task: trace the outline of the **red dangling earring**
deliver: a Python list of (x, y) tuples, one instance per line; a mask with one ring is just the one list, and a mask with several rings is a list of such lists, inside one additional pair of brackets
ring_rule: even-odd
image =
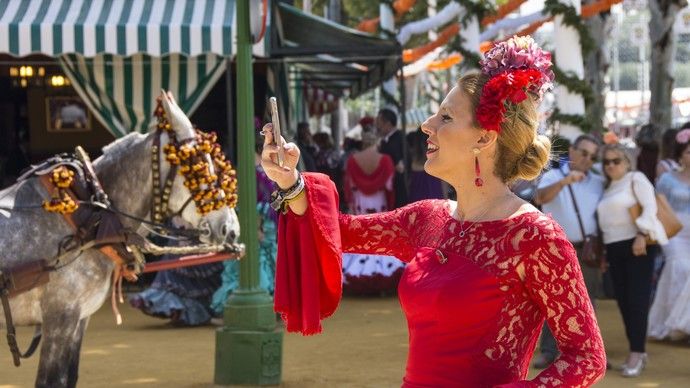
[(475, 157), (475, 171), (476, 177), (474, 181), (476, 187), (483, 187), (483, 181), (480, 176), (480, 168), (478, 158), (479, 152), (480, 154), (480, 149), (478, 148), (474, 148), (473, 150)]

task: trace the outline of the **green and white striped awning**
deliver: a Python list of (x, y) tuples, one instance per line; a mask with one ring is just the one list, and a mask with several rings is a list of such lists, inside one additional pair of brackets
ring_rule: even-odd
[(134, 131), (146, 133), (152, 124), (156, 98), (162, 89), (172, 91), (184, 113), (191, 115), (225, 71), (227, 59), (214, 54), (208, 54), (191, 57), (178, 54), (171, 54), (164, 57), (154, 57), (139, 53), (129, 57), (107, 54), (99, 54), (91, 59), (78, 54), (64, 54), (58, 58), (60, 65), (70, 79), (75, 90), (102, 124), (117, 138)]
[(127, 56), (142, 52), (152, 56), (163, 56), (169, 54), (179, 54), (194, 56), (211, 53), (226, 57), (234, 54), (233, 29), (235, 22), (235, 0), (0, 0), (0, 53), (8, 53), (15, 56), (24, 56), (35, 53), (51, 56), (74, 53), (89, 57), (104, 54)]

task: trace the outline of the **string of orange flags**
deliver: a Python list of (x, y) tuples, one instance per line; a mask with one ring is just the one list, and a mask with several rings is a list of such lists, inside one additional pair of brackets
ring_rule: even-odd
[(482, 26), (486, 26), (500, 20), (520, 7), (527, 0), (509, 0), (508, 2), (500, 6), (494, 14), (484, 17), (481, 22)]
[[(527, 1), (525, 0), (510, 0), (499, 7), (495, 13), (491, 15), (489, 15), (482, 19), (481, 23), (485, 26), (494, 23), (494, 22), (503, 18), (514, 11)], [(378, 27), (380, 19), (379, 17), (369, 19), (365, 19), (360, 22), (356, 28), (362, 32), (375, 33)], [(393, 8), (395, 9), (397, 18), (401, 16), (414, 6), (416, 0), (399, 0), (393, 3)]]
[[(392, 6), (395, 12), (397, 18), (401, 17), (415, 5), (416, 0), (396, 0)], [(374, 33), (376, 32), (379, 24), (380, 18), (376, 17), (377, 18), (365, 19), (360, 22), (356, 28), (358, 30), (363, 32)]]
[[(407, 63), (406, 58), (417, 58), (410, 61), (411, 62), (420, 58), (425, 54), (434, 50), (434, 49), (443, 45), (452, 38), (440, 34), (436, 40), (419, 47), (403, 51), (403, 61)], [(581, 15), (584, 18), (589, 18), (602, 12), (606, 11), (616, 4), (622, 2), (622, 0), (599, 0), (599, 1), (582, 6)], [(427, 70), (434, 71), (444, 70), (456, 65), (462, 61), (462, 55), (455, 53), (443, 58), (432, 62), (427, 66)], [(544, 24), (553, 20), (553, 17), (548, 17), (543, 19), (536, 21), (519, 31), (513, 34), (519, 36), (530, 35)], [(480, 46), (480, 51), (484, 53), (493, 46), (493, 42), (485, 41)], [(511, 0), (503, 6), (508, 6), (512, 2), (517, 3), (522, 0)], [(442, 33), (450, 29), (448, 26)], [(457, 32), (459, 32), (459, 23)]]
[(435, 40), (427, 44), (410, 49), (403, 50), (403, 62), (406, 63), (415, 62), (423, 56), (439, 47), (444, 46), (451, 39), (458, 34), (460, 27), (459, 23), (454, 23), (443, 29)]

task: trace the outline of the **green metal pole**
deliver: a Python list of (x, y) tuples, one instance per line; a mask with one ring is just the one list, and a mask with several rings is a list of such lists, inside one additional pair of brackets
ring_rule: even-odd
[(259, 286), (258, 227), (256, 205), (256, 182), (254, 162), (254, 107), (252, 57), (252, 45), (249, 27), (249, 0), (237, 0), (236, 5), (237, 17), (237, 71), (236, 75), (237, 95), (237, 131), (238, 161), (237, 165), (239, 196), (239, 216), (241, 232), (241, 239), (246, 248), (245, 256), (240, 262), (239, 289), (235, 290), (226, 303), (224, 314), (224, 327), (217, 330), (214, 382), (220, 385), (240, 384), (247, 385), (275, 385), (280, 383), (281, 375), (283, 331), (277, 327), (272, 297)]

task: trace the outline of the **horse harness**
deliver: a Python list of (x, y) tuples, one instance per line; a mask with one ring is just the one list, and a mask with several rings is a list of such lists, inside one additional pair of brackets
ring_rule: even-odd
[(69, 187), (63, 189), (74, 203), (79, 203), (87, 206), (78, 206), (74, 212), (66, 212), (62, 214), (64, 219), (71, 227), (73, 234), (66, 237), (59, 244), (57, 257), (50, 260), (42, 259), (20, 264), (12, 267), (0, 269), (0, 298), (3, 307), (7, 329), (7, 339), (15, 366), (20, 366), (20, 358), (28, 358), (34, 353), (41, 339), (39, 326), (27, 351), (23, 354), (18, 350), (17, 341), (8, 299), (49, 282), (49, 273), (69, 264), (60, 262), (75, 251), (79, 254), (88, 249), (95, 248), (108, 257), (115, 265), (113, 276), (112, 304), (119, 324), (121, 319), (115, 303), (116, 292), (121, 296), (121, 282), (123, 277), (131, 281), (135, 281), (143, 266), (143, 256), (137, 248), (145, 245), (144, 238), (123, 226), (118, 216), (110, 209), (111, 204), (96, 175), (89, 157), (81, 147), (77, 147), (74, 155), (61, 154), (33, 167), (21, 176), (18, 181), (36, 177), (47, 193), (47, 198), (53, 197), (58, 190), (50, 176), (56, 168), (64, 167), (74, 172), (75, 179)]
[[(159, 234), (198, 237), (198, 231), (177, 230), (162, 225), (162, 221), (181, 214), (190, 203), (195, 202), (198, 213), (202, 215), (226, 205), (234, 209), (237, 202), (236, 188), (237, 184), (236, 173), (215, 142), (215, 135), (205, 135), (198, 131), (196, 137), (177, 142), (159, 99), (155, 114), (158, 119), (158, 129), (152, 147), (152, 174), (153, 190), (151, 215), (153, 222), (137, 218), (117, 210), (110, 202), (95, 173), (89, 157), (81, 147), (77, 147), (74, 155), (61, 154), (48, 160), (24, 173), (17, 181), (36, 177), (46, 191), (48, 200), (43, 204), (44, 210), (60, 212), (74, 233), (64, 238), (59, 245), (57, 258), (50, 260), (38, 260), (9, 268), (0, 269), (0, 292), (7, 328), (7, 339), (16, 366), (20, 366), (20, 358), (27, 358), (34, 352), (40, 340), (40, 329), (38, 329), (27, 352), (22, 355), (17, 346), (9, 305), (9, 298), (30, 290), (49, 281), (48, 273), (70, 263), (61, 263), (62, 259), (75, 252), (79, 253), (94, 248), (106, 255), (115, 264), (112, 279), (111, 305), (119, 325), (122, 321), (116, 303), (116, 294), (123, 304), (121, 284), (123, 278), (134, 281), (144, 265), (143, 251), (152, 252), (151, 248), (160, 249), (140, 235), (122, 225), (118, 214), (152, 225), (161, 230)], [(185, 178), (185, 185), (193, 195), (175, 212), (170, 212), (168, 203), (174, 178), (178, 170)], [(244, 250), (243, 244), (234, 244), (231, 248), (224, 244), (216, 247), (205, 247), (210, 252), (231, 249), (233, 257), (241, 257)], [(161, 188), (161, 164), (160, 153), (161, 149), (171, 166)], [(161, 148), (161, 136), (164, 131), (169, 134), (169, 144)], [(207, 167), (212, 164), (219, 167), (217, 175), (211, 175)], [(206, 162), (195, 160), (196, 154), (208, 154)], [(217, 188), (203, 190), (203, 186), (218, 182)], [(64, 174), (69, 181), (58, 179)], [(205, 249), (196, 249), (199, 253)]]

